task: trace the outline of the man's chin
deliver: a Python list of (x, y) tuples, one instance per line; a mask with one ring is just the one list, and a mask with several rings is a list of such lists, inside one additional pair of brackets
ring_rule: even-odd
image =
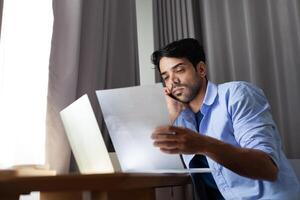
[(188, 99), (181, 95), (182, 96), (175, 96), (175, 99), (180, 102), (186, 104), (190, 102)]

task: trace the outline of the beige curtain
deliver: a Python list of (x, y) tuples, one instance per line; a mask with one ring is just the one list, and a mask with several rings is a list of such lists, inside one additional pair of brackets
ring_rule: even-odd
[[(53, 6), (54, 20), (52, 44), (49, 72), (49, 85), (48, 98), (47, 121), (47, 134), (46, 141), (47, 161), (51, 168), (55, 169), (60, 173), (68, 172), (71, 154), (67, 139), (65, 135), (59, 115), (59, 111), (71, 103), (86, 92), (89, 96), (98, 120), (102, 124), (99, 107), (94, 91), (98, 89), (131, 86), (139, 84), (139, 76), (137, 54), (137, 48), (135, 16), (135, 5), (133, 0), (126, 0), (122, 1), (114, 0), (53, 0)], [(109, 142), (109, 138), (102, 125), (102, 131), (110, 151), (112, 147)]]

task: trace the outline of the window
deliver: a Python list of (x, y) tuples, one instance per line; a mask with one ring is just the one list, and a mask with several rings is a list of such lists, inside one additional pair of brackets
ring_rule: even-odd
[(50, 51), (53, 21), (52, 4), (51, 0), (46, 1), (36, 0), (6, 0), (3, 5), (2, 28), (0, 42), (0, 168), (3, 168), (18, 164), (44, 164), (45, 160), (45, 143), (46, 105), (47, 95), (48, 73)]

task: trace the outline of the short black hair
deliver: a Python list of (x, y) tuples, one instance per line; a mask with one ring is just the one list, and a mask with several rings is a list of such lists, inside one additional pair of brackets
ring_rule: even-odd
[(185, 58), (189, 60), (193, 65), (196, 69), (197, 64), (201, 61), (205, 63), (205, 54), (203, 48), (196, 39), (190, 38), (185, 38), (187, 39), (183, 39), (170, 43), (164, 47), (152, 53), (151, 58), (152, 63), (156, 66), (160, 72), (159, 63), (162, 57)]

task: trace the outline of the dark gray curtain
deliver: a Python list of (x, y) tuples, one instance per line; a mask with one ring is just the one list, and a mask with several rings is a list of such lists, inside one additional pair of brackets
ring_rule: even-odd
[(193, 5), (193, 0), (163, 0), (165, 1), (157, 0), (153, 0), (154, 31), (155, 45), (155, 49), (162, 47), (171, 42), (180, 39), (188, 37), (194, 37), (195, 33), (194, 24), (193, 12), (191, 12)]
[[(153, 0), (153, 12), (154, 34), (154, 45), (155, 49), (158, 49), (173, 41), (185, 38), (197, 38), (200, 42), (202, 41), (201, 30), (201, 24), (194, 20), (199, 20), (199, 12), (196, 12), (199, 10), (199, 0)], [(156, 71), (155, 77), (157, 82), (161, 81), (158, 71)], [(196, 7), (197, 11), (193, 11)]]
[(83, 1), (81, 37), (81, 51), (79, 63), (79, 73), (77, 87), (77, 98), (86, 93), (89, 94), (95, 113), (100, 124), (104, 139), (108, 147), (109, 151), (114, 151), (101, 115), (99, 104), (95, 94), (95, 90), (125, 87), (139, 85), (139, 70), (138, 61), (137, 38), (135, 7), (135, 0), (129, 0), (121, 1), (115, 0), (87, 0)]
[(204, 44), (207, 52), (209, 77), (213, 81), (219, 83), (235, 80), (242, 80), (251, 82), (259, 86), (264, 90), (272, 108), (273, 116), (279, 128), (285, 150), (289, 158), (300, 158), (300, 148), (299, 144), (300, 138), (300, 112), (298, 112), (300, 99), (299, 79), (300, 71), (300, 2), (297, 0), (251, 0), (253, 1), (243, 0), (238, 1), (232, 0), (201, 0), (199, 10), (202, 20), (204, 40)]
[[(49, 72), (48, 110), (47, 111), (47, 135), (46, 140), (47, 156), (47, 161), (53, 169), (56, 169), (59, 173), (68, 172), (71, 154), (67, 139), (64, 132), (58, 112), (71, 103), (86, 92), (89, 96), (93, 107), (98, 120), (102, 124), (98, 102), (95, 95), (95, 90), (118, 87), (133, 86), (139, 84), (139, 77), (137, 51), (135, 8), (134, 0), (126, 0), (122, 1), (114, 0), (53, 0), (54, 24)], [(112, 150), (107, 133), (102, 126), (102, 132), (109, 149)]]

